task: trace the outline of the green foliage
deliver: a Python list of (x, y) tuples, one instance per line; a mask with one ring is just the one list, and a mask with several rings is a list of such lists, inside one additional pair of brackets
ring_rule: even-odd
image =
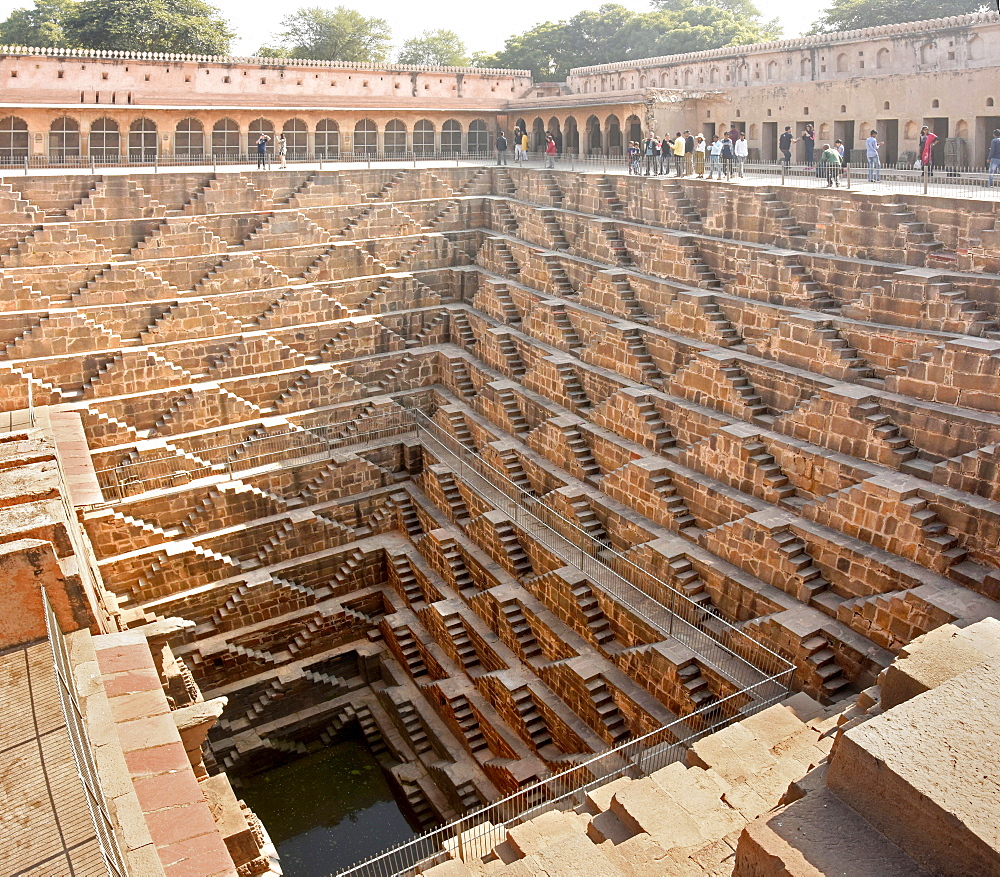
[(535, 77), (541, 79), (562, 79), (572, 67), (593, 65), (637, 58), (691, 52), (726, 46), (773, 40), (780, 32), (775, 22), (764, 22), (750, 0), (659, 0), (659, 10), (638, 14), (619, 4), (606, 4), (597, 11), (585, 11), (564, 22), (547, 22), (508, 40), (500, 52), (487, 56), (479, 55), (473, 60), (476, 65), (531, 69)]
[(234, 35), (227, 22), (216, 8), (200, 0), (37, 0), (34, 8), (17, 10), (0, 25), (0, 41), (13, 44), (68, 47), (110, 50), (207, 54), (228, 54)]
[(72, 45), (67, 39), (65, 31), (65, 20), (76, 4), (71, 0), (36, 0), (34, 7), (15, 9), (7, 19), (0, 23), (0, 44), (40, 47), (62, 47)]
[(826, 33), (961, 15), (992, 8), (981, 0), (893, 0), (889, 2), (882, 0), (832, 0), (826, 12), (814, 24), (810, 33)]
[(457, 66), (466, 66), (469, 62), (466, 46), (454, 30), (440, 29), (425, 32), (404, 42), (399, 53), (398, 62), (405, 64)]
[(281, 23), (284, 30), (277, 36), (280, 47), (288, 53), (286, 57), (374, 63), (385, 62), (388, 58), (392, 31), (386, 19), (365, 16), (341, 5), (332, 10), (316, 6), (301, 8), (284, 18)]

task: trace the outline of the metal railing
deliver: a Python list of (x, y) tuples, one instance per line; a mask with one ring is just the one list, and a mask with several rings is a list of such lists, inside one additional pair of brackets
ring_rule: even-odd
[(382, 415), (375, 415), (346, 424), (303, 428), (249, 438), (243, 441), (219, 444), (189, 439), (173, 453), (129, 462), (94, 471), (105, 501), (113, 503), (147, 491), (165, 489), (185, 484), (201, 477), (234, 473), (293, 459), (299, 464), (327, 458), (337, 449), (413, 432), (415, 428), (413, 417), (407, 412), (396, 411)]
[[(738, 701), (743, 692), (706, 706), (665, 726), (619, 745), (566, 770), (532, 784), (500, 800), (482, 807), (445, 825), (427, 832), (369, 859), (337, 872), (337, 877), (407, 877), (450, 859), (469, 861), (482, 858), (505, 839), (507, 830), (547, 811), (582, 806), (589, 791), (621, 777), (639, 779), (684, 758), (690, 745), (733, 721), (732, 717), (703, 721), (717, 712), (726, 713), (727, 701)], [(780, 701), (784, 693), (754, 699), (738, 711), (743, 719)], [(692, 726), (701, 722), (704, 726), (696, 730)]]
[(108, 873), (112, 877), (127, 877), (128, 873), (102, 790), (73, 678), (72, 668), (65, 640), (46, 592), (42, 589), (45, 624), (52, 651), (58, 694), (73, 757), (78, 774), (82, 783), (88, 808), (94, 827), (97, 842)]

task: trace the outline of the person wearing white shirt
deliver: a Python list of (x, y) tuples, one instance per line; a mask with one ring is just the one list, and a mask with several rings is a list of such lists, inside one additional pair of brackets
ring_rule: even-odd
[(748, 145), (745, 134), (741, 133), (734, 145), (734, 150), (736, 169), (740, 178), (744, 177), (745, 162), (748, 156)]
[(719, 137), (715, 136), (708, 148), (708, 152), (710, 161), (707, 179), (711, 180), (717, 171), (719, 181), (722, 181), (722, 155), (723, 145)]
[(868, 167), (868, 182), (873, 182), (880, 181), (880, 173), (881, 167), (879, 151), (880, 144), (877, 139), (877, 130), (871, 130), (870, 135), (866, 140), (866, 152)]

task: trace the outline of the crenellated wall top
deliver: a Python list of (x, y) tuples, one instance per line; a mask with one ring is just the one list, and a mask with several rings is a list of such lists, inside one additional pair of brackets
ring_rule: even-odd
[(394, 72), (464, 74), (518, 78), (531, 78), (531, 71), (496, 68), (398, 64), (370, 64), (358, 62), (247, 56), (203, 55), (176, 53), (162, 53), (60, 48), (56, 47), (34, 47), (5, 45), (0, 47), (0, 57), (13, 56), (47, 56), (61, 59), (76, 58), (95, 60), (133, 60), (155, 62), (214, 64), (229, 66), (242, 65), (279, 68), (290, 67), (322, 68), (336, 70), (390, 71)]
[(698, 52), (638, 59), (570, 69), (569, 77), (618, 72), (625, 70), (673, 65), (727, 57), (734, 57), (778, 51), (792, 51), (868, 39), (872, 39), (938, 32), (942, 30), (971, 27), (976, 25), (1000, 23), (1000, 13), (986, 12), (892, 25), (888, 25), (753, 44), (725, 47)]

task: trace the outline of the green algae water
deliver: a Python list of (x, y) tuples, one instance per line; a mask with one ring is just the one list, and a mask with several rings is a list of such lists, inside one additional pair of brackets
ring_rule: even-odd
[(277, 849), (285, 877), (325, 877), (413, 836), (415, 832), (407, 822), (377, 761), (361, 742), (345, 741), (243, 780), (237, 793), (261, 819)]

